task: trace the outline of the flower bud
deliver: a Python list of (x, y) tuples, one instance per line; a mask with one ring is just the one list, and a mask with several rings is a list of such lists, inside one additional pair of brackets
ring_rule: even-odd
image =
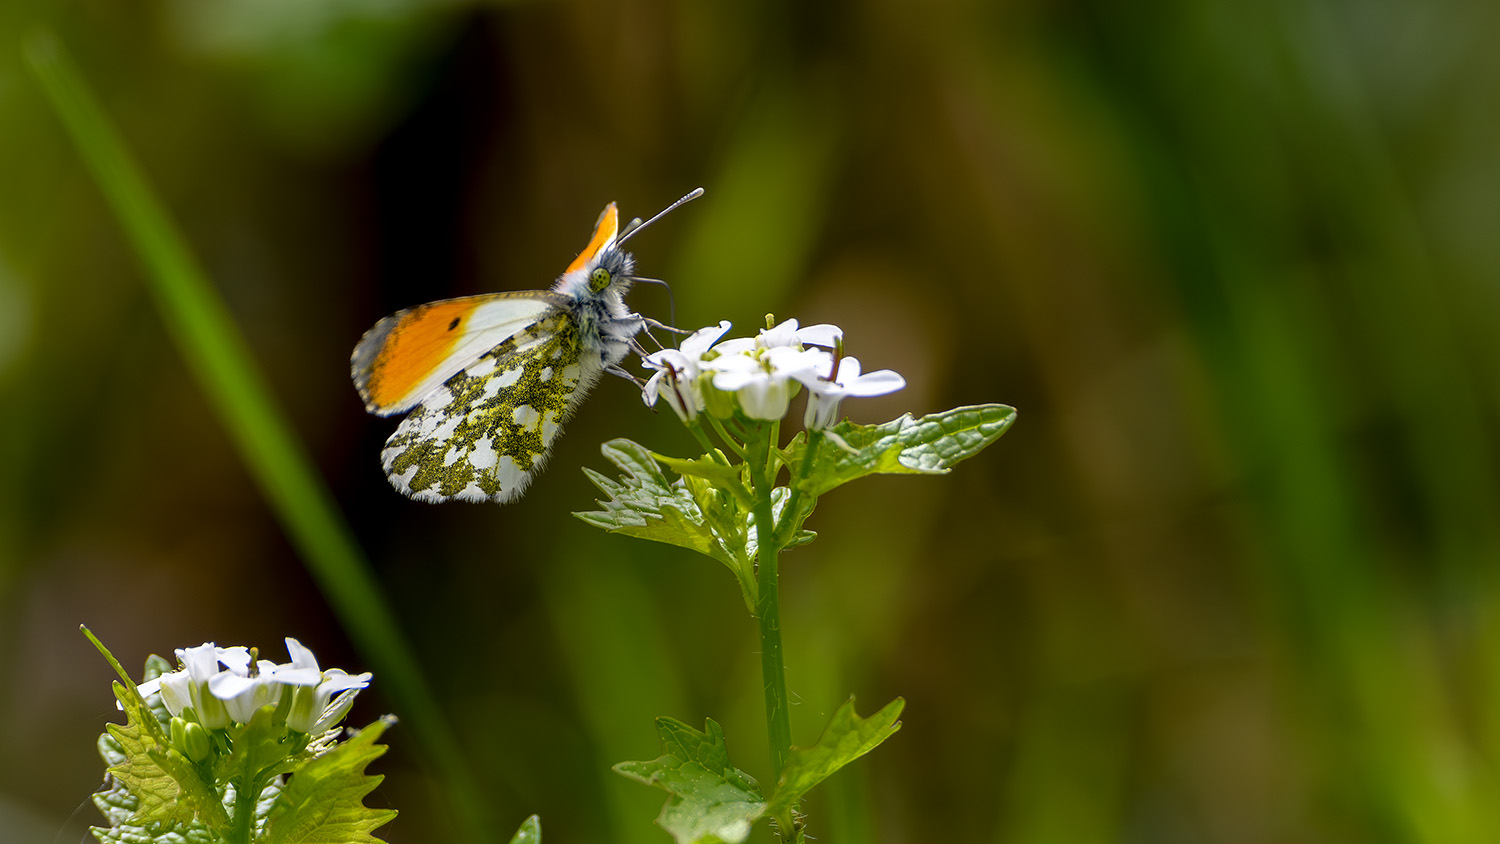
[(203, 762), (212, 756), (212, 746), (208, 732), (203, 726), (195, 722), (188, 721), (180, 717), (173, 717), (170, 722), (170, 734), (172, 746), (193, 762)]

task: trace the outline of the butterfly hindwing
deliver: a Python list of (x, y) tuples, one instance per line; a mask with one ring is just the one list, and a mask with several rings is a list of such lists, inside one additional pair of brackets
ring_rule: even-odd
[(585, 355), (578, 325), (567, 311), (556, 311), (505, 340), (427, 396), (400, 425), (382, 450), (382, 463), (394, 487), (415, 499), (431, 502), (457, 500), (506, 502), (519, 496), (542, 466), (560, 428), (598, 378), (601, 370), (595, 356)]

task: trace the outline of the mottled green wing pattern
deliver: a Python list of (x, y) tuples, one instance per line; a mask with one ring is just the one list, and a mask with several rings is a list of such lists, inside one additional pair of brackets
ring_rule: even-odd
[(584, 355), (578, 325), (568, 312), (559, 310), (506, 340), (449, 380), (411, 412), (389, 439), (382, 453), (382, 463), (395, 489), (417, 500), (433, 503), (452, 500), (507, 502), (518, 497), (541, 467), (564, 422), (597, 380), (601, 370), (596, 355)]

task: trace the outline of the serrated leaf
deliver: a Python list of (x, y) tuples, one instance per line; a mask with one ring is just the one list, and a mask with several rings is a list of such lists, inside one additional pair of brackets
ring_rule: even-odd
[(110, 777), (107, 782), (107, 788), (92, 795), (92, 801), (111, 827), (124, 826), (139, 808), (139, 802), (124, 786), (117, 778)]
[(765, 812), (765, 803), (756, 780), (731, 765), (721, 727), (711, 719), (706, 720), (706, 731), (699, 731), (673, 718), (659, 717), (655, 722), (664, 755), (650, 762), (622, 762), (613, 767), (617, 773), (667, 791), (671, 796), (656, 821), (680, 844), (737, 844), (747, 839), (752, 826)]
[(608, 531), (692, 549), (732, 566), (732, 560), (720, 546), (693, 496), (685, 487), (669, 484), (650, 452), (639, 445), (623, 438), (603, 443), (602, 454), (626, 473), (618, 483), (588, 469), (583, 470), (591, 481), (611, 499), (599, 502), (604, 510), (574, 513), (580, 520)]
[(508, 844), (541, 844), (542, 840), (539, 816), (533, 815), (524, 821)]
[(134, 813), (136, 802), (116, 780), (109, 789), (93, 795), (93, 802), (112, 823), (108, 828), (93, 827), (89, 830), (101, 844), (219, 844), (223, 841), (202, 824), (188, 824), (140, 826), (128, 823), (129, 816)]
[[(667, 481), (653, 454), (640, 445), (625, 439), (615, 439), (600, 447), (605, 457), (626, 472), (619, 482), (591, 470), (584, 470), (589, 479), (611, 499), (599, 502), (604, 510), (573, 514), (583, 521), (611, 532), (688, 548), (716, 559), (737, 573), (743, 546), (743, 528), (719, 518), (708, 519), (698, 500), (700, 495), (723, 495), (699, 476), (692, 475), (675, 484)], [(728, 507), (710, 507), (716, 515)]]
[(778, 786), (767, 807), (769, 814), (778, 815), (792, 808), (807, 792), (839, 769), (872, 750), (900, 728), (899, 717), (905, 702), (899, 697), (868, 718), (860, 718), (855, 714), (852, 696), (836, 711), (816, 744), (807, 749), (793, 749), (778, 781)]
[(793, 483), (807, 495), (815, 497), (852, 480), (872, 474), (944, 474), (955, 464), (976, 454), (1002, 436), (1015, 420), (1015, 409), (1004, 405), (991, 404), (958, 408), (914, 419), (908, 414), (881, 425), (863, 426), (844, 421), (829, 430), (853, 451), (847, 451), (831, 442), (823, 443), (814, 454), (811, 467), (802, 466), (808, 445), (805, 441), (794, 441), (787, 450), (787, 464), (793, 472)]
[(386, 721), (378, 721), (298, 769), (282, 789), (266, 816), (263, 844), (364, 844), (378, 841), (369, 833), (396, 817), (396, 811), (375, 809), (364, 806), (362, 799), (381, 783), (384, 776), (365, 774), (367, 764), (385, 753), (387, 747), (375, 743), (386, 727)]
[[(109, 724), (106, 729), (124, 761), (111, 765), (107, 770), (138, 802), (136, 811), (129, 822), (136, 826), (154, 823), (171, 824), (187, 824), (197, 819), (211, 826), (224, 826), (228, 818), (215, 790), (200, 777), (197, 768), (185, 758), (169, 749), (157, 718), (134, 689), (128, 689), (117, 681), (112, 685), (116, 696), (127, 715), (127, 725)], [(107, 760), (117, 758), (112, 754)]]
[[(214, 786), (200, 775), (200, 769), (175, 750), (167, 751), (150, 750), (148, 754), (153, 762), (173, 779), (178, 787), (175, 810), (170, 814), (161, 815), (160, 819), (184, 822), (195, 820), (202, 822), (213, 828), (221, 828), (228, 824), (228, 816), (221, 801), (221, 796)], [(159, 819), (146, 815), (143, 810), (134, 821)]]

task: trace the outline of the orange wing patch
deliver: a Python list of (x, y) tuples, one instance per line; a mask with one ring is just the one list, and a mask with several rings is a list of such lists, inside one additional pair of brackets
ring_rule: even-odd
[(605, 245), (614, 240), (618, 231), (618, 215), (616, 203), (612, 202), (605, 207), (598, 220), (593, 235), (589, 243), (567, 268), (565, 273), (570, 273), (581, 268), (601, 250)]
[(450, 300), (420, 306), (403, 315), (390, 329), (370, 369), (366, 399), (375, 406), (386, 407), (398, 404), (425, 378), (447, 359), (465, 333), (466, 323), (476, 308), (471, 301)]

